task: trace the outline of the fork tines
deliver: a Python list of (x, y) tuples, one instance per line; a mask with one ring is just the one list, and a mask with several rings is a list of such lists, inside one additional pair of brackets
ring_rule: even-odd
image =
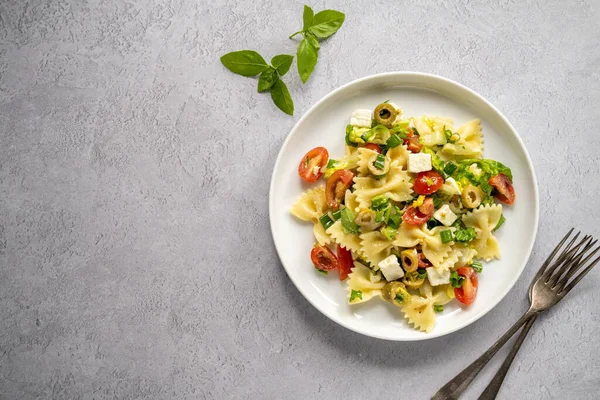
[[(600, 246), (596, 246), (598, 242), (590, 235), (585, 235), (580, 241), (575, 244), (581, 233), (577, 232), (571, 239), (568, 244), (560, 253), (554, 262), (552, 261), (563, 245), (570, 237), (574, 229), (572, 228), (565, 236), (544, 263), (534, 278), (536, 280), (541, 277), (552, 289), (556, 289), (560, 295), (567, 294), (600, 260), (600, 256), (590, 261), (595, 254), (600, 250)], [(589, 265), (578, 274), (576, 274), (581, 268), (585, 266), (589, 261)]]

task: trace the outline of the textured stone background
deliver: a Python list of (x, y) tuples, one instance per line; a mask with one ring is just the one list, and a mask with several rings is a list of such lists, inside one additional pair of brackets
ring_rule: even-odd
[[(256, 49), (268, 58), (279, 53), (294, 53), (296, 42), (286, 39), (301, 23), (302, 3), (263, 0), (221, 1), (158, 0), (142, 1), (0, 1), (0, 397), (4, 399), (34, 398), (347, 399), (395, 397), (425, 399), (484, 350), (527, 308), (526, 289), (535, 269), (569, 225), (598, 235), (600, 60), (600, 3), (596, 1), (403, 1), (392, 7), (389, 1), (316, 1), (314, 9), (336, 8), (348, 14), (342, 30), (323, 44), (317, 68), (307, 84), (302, 85), (294, 69), (286, 78), (296, 104), (296, 116), (288, 117), (275, 108), (267, 94), (256, 93), (254, 80), (230, 74), (218, 61), (222, 53), (245, 48)], [(276, 255), (268, 224), (267, 194), (270, 174), (280, 145), (295, 122), (315, 102), (335, 87), (368, 74), (396, 70), (413, 70), (441, 74), (473, 88), (501, 109), (521, 134), (531, 154), (539, 180), (541, 200), (540, 230), (528, 270), (503, 302), (480, 321), (448, 337), (419, 343), (394, 343), (363, 337), (332, 323), (308, 304), (287, 278)], [(597, 399), (600, 389), (600, 294), (600, 271), (594, 271), (564, 303), (539, 319), (502, 388), (502, 399)], [(475, 399), (495, 369), (489, 368), (465, 396)]]

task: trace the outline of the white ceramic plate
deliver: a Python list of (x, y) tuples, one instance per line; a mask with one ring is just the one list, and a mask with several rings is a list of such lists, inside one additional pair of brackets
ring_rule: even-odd
[[(271, 229), (278, 254), (287, 273), (298, 289), (310, 303), (332, 320), (356, 332), (382, 339), (405, 341), (429, 339), (451, 333), (472, 323), (484, 315), (503, 299), (522, 273), (530, 254), (536, 236), (538, 221), (538, 195), (536, 179), (530, 158), (521, 140), (507, 119), (491, 104), (475, 92), (453, 81), (434, 75), (409, 72), (393, 72), (366, 77), (347, 84), (330, 93), (313, 106), (297, 123), (283, 144), (274, 167), (270, 189), (269, 209)], [(299, 221), (289, 214), (289, 209), (301, 193), (312, 186), (302, 181), (297, 174), (297, 167), (305, 152), (317, 146), (327, 147), (331, 158), (337, 158), (344, 154), (344, 142), (345, 128), (354, 109), (362, 108), (372, 109), (378, 104), (388, 99), (402, 107), (406, 116), (430, 114), (453, 118), (455, 127), (474, 118), (481, 118), (484, 140), (484, 157), (500, 161), (512, 169), (517, 199), (514, 206), (504, 206), (504, 213), (507, 220), (497, 234), (502, 254), (502, 259), (484, 265), (484, 272), (480, 275), (478, 298), (469, 308), (461, 308), (457, 301), (453, 301), (439, 314), (433, 331), (429, 333), (420, 332), (409, 326), (395, 306), (376, 299), (357, 305), (347, 305), (345, 282), (340, 282), (337, 272), (324, 276), (314, 269), (310, 259), (310, 252), (313, 245), (312, 224)]]

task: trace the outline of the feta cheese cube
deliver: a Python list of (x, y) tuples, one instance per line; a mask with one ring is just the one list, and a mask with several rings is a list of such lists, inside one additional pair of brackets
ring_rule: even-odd
[(401, 267), (396, 256), (391, 254), (390, 256), (379, 262), (378, 266), (387, 281), (391, 281), (399, 279), (404, 276), (404, 272)]
[(450, 207), (446, 204), (445, 204), (433, 214), (434, 218), (446, 226), (451, 226), (457, 219), (458, 218), (456, 214), (451, 211)]
[(364, 109), (358, 109), (353, 112), (351, 119), (350, 124), (356, 127), (363, 127), (370, 128), (372, 123), (372, 110)]
[(422, 153), (410, 153), (408, 160), (408, 172), (417, 173), (426, 171), (430, 171), (432, 168), (432, 159), (430, 154)]
[(432, 267), (426, 269), (428, 278), (429, 281), (432, 286), (436, 286), (450, 283), (450, 271), (448, 270), (440, 274)]
[(455, 180), (454, 178), (450, 177), (447, 179), (446, 179), (445, 183), (451, 186), (456, 189), (456, 193), (459, 194), (461, 193), (461, 189), (459, 185)]

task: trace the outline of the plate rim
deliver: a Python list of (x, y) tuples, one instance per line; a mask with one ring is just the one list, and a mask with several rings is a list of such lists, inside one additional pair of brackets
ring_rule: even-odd
[[(393, 71), (382, 73), (374, 74), (353, 80), (334, 89), (322, 97), (302, 115), (287, 135), (279, 150), (271, 175), (271, 181), (269, 185), (269, 224), (272, 238), (278, 258), (287, 275), (296, 288), (309, 303), (330, 320), (352, 331), (362, 335), (379, 339), (402, 342), (427, 340), (441, 337), (458, 331), (472, 324), (487, 314), (503, 300), (520, 278), (530, 258), (537, 236), (539, 224), (539, 189), (535, 170), (529, 153), (522, 139), (514, 127), (502, 112), (483, 96), (466, 86), (451, 79), (435, 74), (413, 71)], [(327, 314), (317, 301), (313, 301), (296, 281), (283, 261), (278, 247), (273, 228), (275, 223), (274, 206), (275, 175), (280, 166), (283, 154), (295, 132), (309, 115), (331, 97), (344, 90), (365, 81), (396, 76), (415, 77), (441, 81), (439, 82), (454, 85), (461, 89), (465, 90), (491, 108), (507, 125), (523, 151), (532, 177), (534, 200), (534, 225), (533, 238), (526, 252), (526, 256), (513, 280), (506, 287), (499, 298), (481, 311), (465, 321), (462, 325), (456, 326), (443, 332), (436, 333), (435, 330), (422, 337), (404, 338), (392, 337), (371, 332), (365, 332), (346, 323), (341, 319), (335, 318)]]

